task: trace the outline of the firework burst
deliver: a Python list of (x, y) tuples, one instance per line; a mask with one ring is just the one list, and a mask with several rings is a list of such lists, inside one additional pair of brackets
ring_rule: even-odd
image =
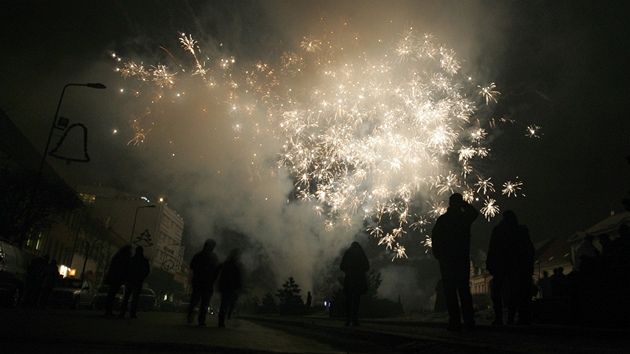
[[(235, 56), (200, 60), (200, 44), (190, 35), (181, 34), (180, 42), (183, 50), (191, 59), (192, 72), (203, 81), (202, 89), (220, 88), (221, 95), (214, 94), (234, 119), (234, 134), (241, 137), (254, 136), (264, 127), (270, 127), (283, 150), (277, 152), (277, 166), (288, 170), (293, 178), (296, 198), (312, 203), (316, 213), (326, 218), (326, 228), (356, 227), (368, 220), (368, 232), (394, 254), (392, 259), (408, 257), (402, 240), (411, 228), (415, 232), (424, 232), (432, 221), (447, 210), (442, 201), (448, 193), (461, 192), (470, 203), (477, 199), (478, 193), (485, 202), (480, 210), (488, 220), (498, 213), (491, 177), (483, 177), (477, 163), (489, 154), (486, 139), (495, 121), (477, 116), (477, 102), (496, 103), (500, 94), (494, 83), (484, 86), (471, 84), (471, 77), (460, 75), (461, 65), (453, 50), (437, 43), (431, 35), (418, 33), (410, 27), (396, 41), (379, 40), (364, 48), (359, 37), (348, 39), (331, 32), (303, 37), (297, 52), (284, 51), (275, 62), (258, 61), (238, 67)], [(154, 86), (159, 93), (177, 86), (178, 73), (163, 65), (146, 66), (133, 62), (124, 62), (117, 70), (121, 76)], [(502, 193), (514, 197), (523, 183), (506, 181)], [(141, 143), (146, 133), (136, 121), (134, 144)], [(530, 125), (528, 136), (535, 137), (541, 128)], [(431, 246), (430, 238), (417, 243)], [(119, 64), (123, 61), (116, 55), (112, 55)]]

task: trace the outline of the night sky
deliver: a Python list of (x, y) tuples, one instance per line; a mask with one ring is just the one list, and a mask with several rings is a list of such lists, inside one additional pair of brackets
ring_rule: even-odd
[[(210, 56), (230, 53), (243, 63), (269, 59), (286, 49), (296, 50), (303, 37), (325, 25), (344, 23), (364, 39), (395, 34), (410, 26), (423, 33), (430, 33), (456, 52), (464, 67), (485, 82), (494, 82), (501, 93), (498, 104), (482, 109), (479, 114), (512, 120), (514, 124), (499, 124), (489, 137), (490, 156), (483, 163), (496, 181), (517, 177), (523, 184), (519, 197), (497, 198), (502, 211), (514, 209), (521, 223), (528, 225), (534, 242), (548, 238), (566, 238), (623, 209), (621, 201), (630, 192), (629, 137), (630, 127), (627, 111), (629, 49), (627, 17), (624, 1), (137, 1), (1, 1), (0, 20), (3, 25), (0, 82), (0, 107), (41, 152), (63, 87), (67, 83), (102, 82), (108, 90), (67, 89), (60, 115), (88, 126), (91, 163), (66, 165), (63, 161), (47, 160), (72, 184), (102, 183), (154, 198), (162, 196), (186, 219), (192, 236), (198, 243), (217, 227), (227, 227), (253, 237), (251, 253), (260, 252), (280, 279), (286, 279), (286, 264), (273, 259), (280, 258), (299, 269), (297, 279), (310, 288), (325, 265), (352, 241), (353, 232), (343, 232), (333, 239), (318, 231), (313, 212), (282, 206), (292, 185), (264, 180), (258, 189), (240, 188), (252, 182), (235, 166), (256, 142), (236, 142), (221, 136), (230, 123), (217, 118), (226, 115), (212, 111), (202, 123), (187, 116), (185, 110), (175, 111), (176, 119), (157, 121), (141, 145), (127, 144), (133, 134), (129, 127), (130, 115), (143, 113), (130, 95), (122, 96), (119, 89), (130, 84), (112, 71), (116, 65), (109, 53), (151, 64), (182, 58), (178, 32), (193, 34)], [(423, 278), (412, 268), (427, 257), (418, 242), (418, 249), (407, 248), (410, 259), (391, 262), (381, 247), (370, 247), (370, 257), (383, 266), (384, 285), (398, 284), (386, 274)], [(473, 253), (486, 251), (490, 231), (499, 219), (481, 220), (473, 228)], [(541, 138), (526, 138), (524, 127), (534, 124), (541, 127)], [(247, 201), (263, 201), (271, 204), (247, 208)], [(205, 99), (194, 93), (187, 93), (192, 103)], [(252, 268), (260, 267), (257, 261), (249, 261)]]

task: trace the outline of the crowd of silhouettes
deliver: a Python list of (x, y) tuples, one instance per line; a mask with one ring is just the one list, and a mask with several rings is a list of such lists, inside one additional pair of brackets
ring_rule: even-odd
[[(598, 279), (600, 285), (609, 286), (606, 275), (609, 270), (624, 267), (627, 280), (627, 268), (630, 264), (630, 227), (626, 224), (619, 226), (619, 237), (613, 241), (607, 234), (597, 236), (601, 250), (594, 244), (595, 236), (587, 234), (576, 249), (574, 271), (565, 275), (563, 267), (554, 268), (552, 276), (545, 270), (535, 285), (533, 281), (535, 251), (527, 226), (519, 224), (515, 211), (507, 210), (492, 231), (487, 253), (486, 266), (491, 275), (490, 292), (494, 314), (493, 325), (514, 324), (532, 324), (532, 298), (538, 293), (542, 299), (578, 298), (596, 294), (593, 285)], [(441, 278), (436, 285), (435, 312), (448, 311), (448, 331), (460, 331), (463, 323), (469, 331), (475, 328), (474, 309), (470, 286), (470, 228), (480, 213), (457, 192), (450, 196), (448, 210), (437, 219), (432, 230), (432, 253), (438, 261)], [(223, 327), (234, 311), (239, 294), (244, 285), (239, 249), (232, 249), (223, 264), (215, 254), (216, 241), (207, 238), (202, 250), (195, 254), (190, 263), (192, 291), (187, 313), (187, 323), (193, 323), (197, 311), (197, 324), (205, 327), (207, 314), (216, 283), (221, 298), (217, 326)], [(128, 311), (132, 318), (136, 317), (141, 289), (150, 271), (150, 265), (141, 246), (137, 247), (132, 258), (130, 245), (124, 245), (112, 258), (103, 283), (109, 285), (105, 305), (105, 316), (113, 316), (113, 307), (117, 294), (124, 284), (125, 291), (119, 316), (124, 317)], [(366, 273), (370, 268), (366, 254), (358, 242), (353, 242), (343, 255), (339, 268), (344, 274), (343, 286), (346, 326), (359, 326), (358, 315), (361, 296), (369, 291)], [(26, 306), (45, 308), (51, 293), (60, 278), (57, 262), (46, 255), (33, 260), (28, 268), (23, 301)], [(308, 291), (306, 309), (311, 307), (312, 297)]]
[(142, 246), (137, 246), (133, 258), (131, 254), (132, 247), (129, 245), (125, 245), (113, 256), (103, 283), (108, 285), (108, 289), (105, 304), (105, 317), (114, 316), (113, 309), (116, 298), (116, 296), (124, 285), (124, 294), (121, 305), (119, 317), (124, 317), (129, 309), (130, 318), (136, 318), (140, 294), (145, 280), (150, 272), (150, 265), (148, 260), (144, 255), (144, 250)]
[(594, 266), (607, 267), (611, 267), (626, 266), (630, 265), (630, 227), (626, 224), (621, 224), (618, 229), (619, 237), (611, 241), (609, 235), (602, 235), (598, 236), (600, 244), (602, 247), (600, 257), (594, 257)]
[(194, 322), (194, 318), (195, 310), (198, 310), (197, 321), (198, 326), (206, 326), (206, 320), (211, 298), (214, 292), (215, 282), (217, 283), (217, 287), (221, 298), (218, 316), (218, 327), (224, 328), (226, 319), (230, 319), (235, 308), (238, 296), (243, 286), (242, 265), (240, 261), (240, 250), (236, 248), (231, 250), (226, 260), (220, 264), (218, 257), (214, 251), (217, 242), (212, 239), (207, 239), (204, 243), (203, 249), (194, 255), (190, 263), (190, 267), (193, 273), (192, 282), (192, 292), (188, 309), (187, 322), (190, 324)]
[[(489, 243), (486, 264), (487, 269), (492, 276), (490, 283), (490, 294), (494, 315), (493, 325), (514, 324), (528, 325), (532, 323), (533, 299), (538, 293), (542, 299), (555, 299), (571, 306), (584, 306), (583, 302), (611, 303), (609, 311), (618, 311), (622, 320), (630, 315), (630, 311), (627, 299), (628, 291), (619, 290), (618, 283), (629, 281), (630, 251), (630, 228), (626, 223), (619, 226), (619, 237), (613, 240), (606, 234), (598, 236), (601, 252), (595, 245), (593, 236), (588, 234), (576, 249), (574, 270), (566, 275), (563, 267), (555, 267), (551, 276), (545, 270), (536, 285), (533, 280), (535, 251), (527, 226), (519, 224), (515, 211), (507, 210), (502, 214), (502, 220), (493, 228)], [(438, 312), (444, 310), (444, 303), (449, 316), (448, 331), (460, 331), (462, 318), (467, 329), (474, 329), (474, 312), (470, 290), (470, 227), (480, 213), (455, 192), (449, 199), (449, 206), (446, 212), (437, 219), (432, 231), (432, 251), (439, 264), (441, 278), (436, 286), (436, 300), (434, 310)], [(611, 316), (601, 313), (601, 319)], [(578, 313), (580, 307), (573, 307)], [(506, 308), (508, 316), (503, 316)], [(547, 306), (548, 311), (555, 310)]]

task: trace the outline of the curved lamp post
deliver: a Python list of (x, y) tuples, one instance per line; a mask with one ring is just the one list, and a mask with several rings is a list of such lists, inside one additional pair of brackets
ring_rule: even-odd
[[(103, 84), (99, 83), (88, 83), (84, 84), (70, 83), (71, 84), (66, 84), (63, 88), (58, 104), (51, 127), (49, 133), (46, 145), (42, 155), (38, 171), (36, 176), (33, 190), (31, 191), (32, 195), (29, 201), (30, 206), (29, 209), (32, 209), (33, 201), (40, 187), (41, 182), (42, 178), (43, 168), (48, 150), (51, 140), (53, 131), (57, 124), (58, 116), (65, 92), (66, 88), (70, 86), (81, 86), (98, 89), (104, 89), (107, 87)], [(24, 225), (23, 236), (26, 232), (27, 225)], [(29, 213), (33, 213), (30, 210)]]
[(58, 115), (64, 95), (66, 88), (70, 86), (81, 86), (98, 89), (104, 89), (107, 87), (103, 84), (99, 83), (89, 83), (83, 84), (71, 83), (65, 85), (62, 91), (55, 114), (49, 133), (47, 141), (44, 152), (43, 151), (42, 159), (40, 163), (38, 175), (41, 175), (50, 143), (52, 136), (54, 130), (57, 124)]
[(130, 245), (132, 244), (135, 231), (135, 229), (138, 213), (139, 209), (144, 208), (154, 208), (157, 206), (155, 205), (148, 205), (144, 206), (140, 206), (136, 208), (134, 220), (132, 228), (130, 243)]

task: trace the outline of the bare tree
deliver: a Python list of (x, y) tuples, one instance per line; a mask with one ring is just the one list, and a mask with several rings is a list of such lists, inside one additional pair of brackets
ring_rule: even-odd
[(89, 259), (94, 256), (99, 264), (104, 252), (110, 249), (109, 235), (113, 226), (108, 221), (100, 217), (99, 212), (94, 209), (94, 206), (87, 206), (82, 210), (76, 242), (76, 247), (79, 252), (84, 255), (83, 267), (82, 268), (81, 275), (82, 279), (86, 270), (86, 266)]
[[(53, 182), (45, 181), (39, 182), (38, 176), (34, 171), (26, 170), (16, 170), (0, 169), (0, 194), (3, 198), (0, 202), (0, 237), (11, 239), (21, 245), (33, 234), (37, 234), (48, 227), (53, 221), (53, 216), (57, 213), (69, 211), (81, 206), (81, 202), (73, 190), (61, 181)], [(37, 191), (33, 189), (37, 186)]]

